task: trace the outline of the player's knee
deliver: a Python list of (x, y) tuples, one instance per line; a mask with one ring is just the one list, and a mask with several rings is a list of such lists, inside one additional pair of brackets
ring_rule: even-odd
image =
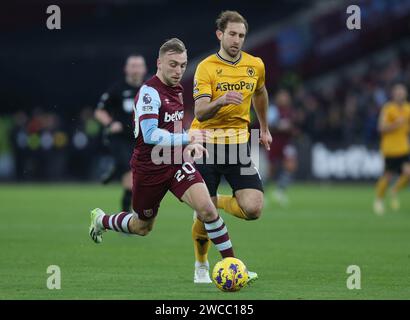
[(210, 201), (198, 206), (200, 207), (195, 210), (202, 221), (211, 221), (216, 219), (218, 215), (218, 214), (214, 205), (211, 201)]
[(246, 215), (248, 221), (249, 220), (255, 220), (259, 218), (261, 216), (262, 212), (263, 205), (261, 204), (255, 204), (253, 205), (243, 209)]

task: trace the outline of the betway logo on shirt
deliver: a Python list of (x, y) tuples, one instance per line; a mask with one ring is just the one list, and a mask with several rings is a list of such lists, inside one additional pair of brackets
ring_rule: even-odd
[(238, 91), (241, 90), (246, 89), (252, 92), (254, 88), (255, 83), (241, 81), (237, 83), (231, 83), (227, 82), (217, 83), (216, 90), (216, 91), (220, 90), (221, 91), (230, 91), (234, 90)]
[(178, 121), (183, 119), (184, 111), (175, 111), (174, 113), (170, 114), (167, 112), (165, 112), (164, 118), (164, 122), (171, 122)]

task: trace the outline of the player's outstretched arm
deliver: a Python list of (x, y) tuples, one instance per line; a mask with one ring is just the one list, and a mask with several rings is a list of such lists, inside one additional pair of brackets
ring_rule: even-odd
[(158, 120), (153, 118), (142, 120), (140, 123), (141, 128), (144, 142), (148, 144), (164, 146), (171, 146), (186, 145), (190, 143), (204, 143), (210, 139), (210, 135), (207, 131), (203, 130), (197, 130), (195, 129), (188, 132), (178, 133), (170, 133), (169, 131), (159, 128), (158, 127)]
[(147, 119), (140, 121), (141, 130), (142, 130), (143, 139), (146, 144), (158, 145), (163, 146), (172, 146), (185, 145), (191, 142), (191, 138), (188, 133), (170, 133), (169, 131), (159, 128), (158, 127), (158, 119)]

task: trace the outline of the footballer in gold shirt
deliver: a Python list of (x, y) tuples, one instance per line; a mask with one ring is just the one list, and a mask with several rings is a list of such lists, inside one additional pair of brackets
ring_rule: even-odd
[[(190, 128), (205, 130), (210, 134), (212, 140), (206, 146), (210, 157), (196, 164), (207, 186), (215, 206), (234, 216), (246, 220), (254, 220), (260, 217), (263, 206), (263, 188), (261, 178), (255, 165), (250, 158), (250, 148), (248, 142), (248, 128), (250, 120), (250, 109), (252, 103), (260, 124), (259, 141), (269, 151), (272, 140), (271, 134), (268, 129), (267, 114), (268, 108), (268, 95), (265, 85), (265, 68), (261, 59), (242, 51), (242, 47), (248, 31), (248, 24), (244, 17), (235, 11), (223, 11), (216, 21), (216, 35), (220, 43), (220, 48), (218, 52), (208, 57), (198, 64), (194, 79), (194, 90), (193, 95), (195, 102), (194, 112), (195, 117)], [(210, 243), (203, 223), (196, 218), (193, 225), (192, 232), (196, 259), (194, 277), (194, 283), (207, 283), (211, 282), (207, 257), (208, 248)], [(232, 189), (233, 195), (218, 195), (217, 190), (222, 177), (226, 178)], [(257, 279), (257, 273), (248, 271), (248, 281), (253, 281)], [(234, 153), (235, 158), (232, 164), (231, 157)], [(247, 174), (241, 169), (247, 169)], [(249, 160), (244, 163), (244, 158)]]
[(376, 198), (374, 204), (374, 212), (379, 215), (384, 213), (384, 207), (383, 200), (389, 184), (392, 179), (394, 174), (400, 174), (399, 178), (391, 190), (391, 207), (395, 210), (399, 209), (400, 205), (397, 195), (399, 190), (406, 186), (410, 177), (410, 143), (409, 139), (410, 127), (410, 105), (407, 101), (407, 88), (402, 84), (396, 84), (392, 89), (392, 100), (385, 104), (382, 109), (379, 118), (379, 130), (381, 134), (381, 142), (380, 149), (383, 156), (385, 169), (383, 175), (379, 178), (376, 188)]

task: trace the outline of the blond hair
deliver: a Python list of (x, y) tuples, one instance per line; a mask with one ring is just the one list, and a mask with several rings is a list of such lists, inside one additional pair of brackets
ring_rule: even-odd
[(163, 43), (159, 50), (159, 56), (163, 56), (166, 52), (181, 53), (186, 52), (187, 50), (184, 44), (180, 39), (176, 38), (172, 38)]

